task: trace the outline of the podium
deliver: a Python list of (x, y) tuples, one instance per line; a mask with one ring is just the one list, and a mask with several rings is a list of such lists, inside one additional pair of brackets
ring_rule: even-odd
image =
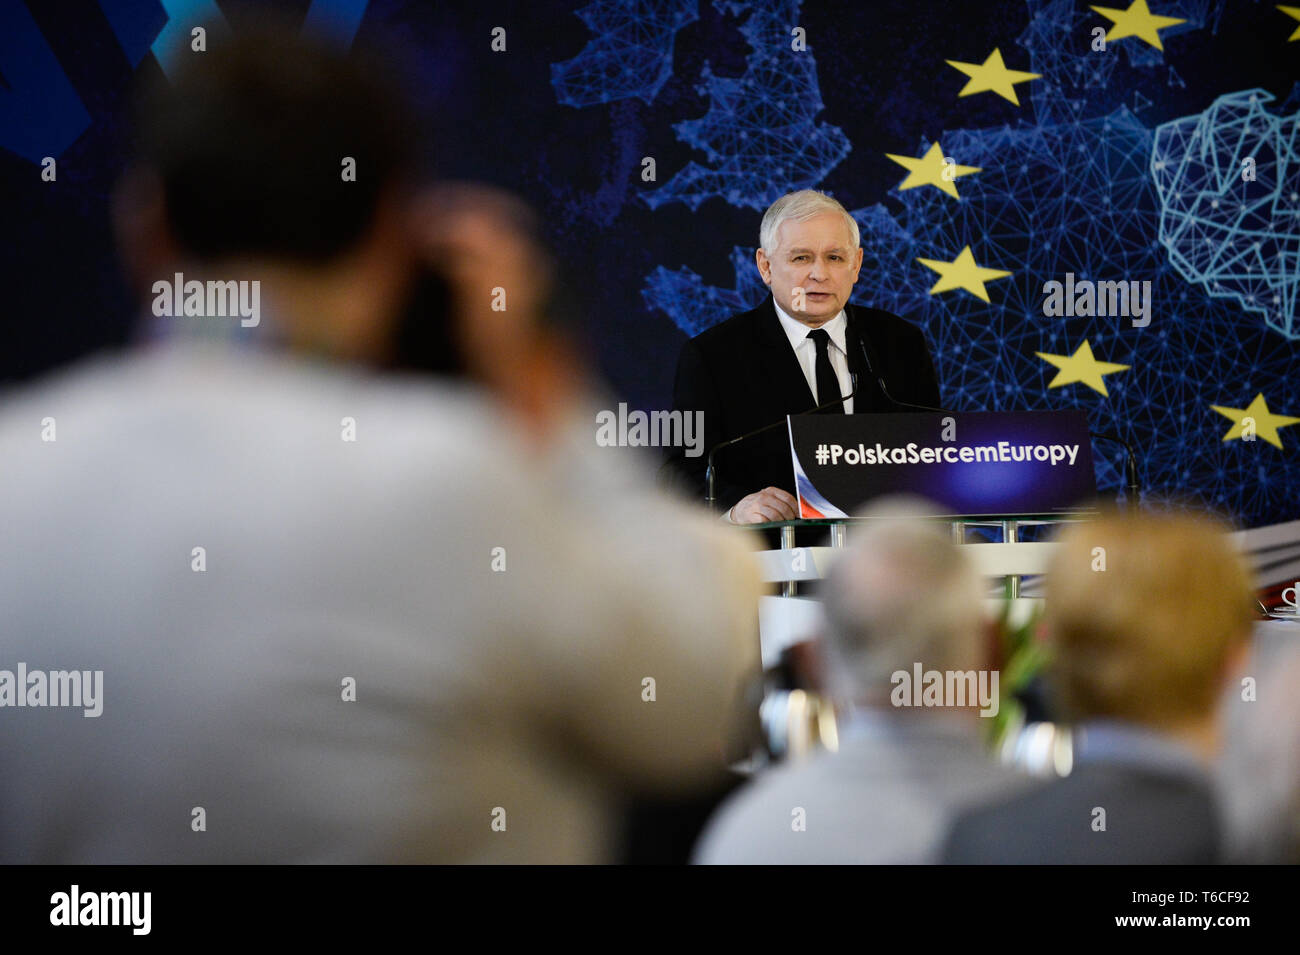
[[(815, 604), (798, 595), (799, 583), (823, 578), (857, 522), (869, 519), (849, 516), (875, 497), (900, 493), (919, 494), (935, 503), (956, 544), (967, 544), (967, 530), (974, 527), (1000, 528), (1001, 542), (970, 545), (976, 568), (986, 578), (1001, 578), (1014, 615), (1029, 610), (1020, 603), (1022, 577), (1044, 573), (1054, 549), (1052, 543), (1020, 542), (1020, 530), (1027, 526), (1086, 520), (1096, 489), (1086, 416), (1079, 411), (946, 413), (936, 409), (926, 412), (849, 415), (789, 415), (787, 419), (793, 478), (800, 518), (796, 520), (745, 525), (757, 529), (780, 529), (781, 548), (758, 553), (764, 582), (780, 584), (781, 596), (763, 598), (759, 622), (765, 666), (774, 661), (785, 647), (802, 639), (816, 621)], [(795, 531), (801, 528), (826, 528), (829, 546), (795, 547)]]
[[(1010, 626), (1020, 628), (1031, 620), (1042, 602), (1021, 592), (1024, 577), (1045, 574), (1058, 545), (1020, 539), (1025, 527), (1084, 521), (1092, 518), (1096, 490), (1087, 417), (1080, 411), (1008, 412), (950, 412), (927, 408), (918, 412), (851, 415), (799, 414), (786, 417), (798, 520), (745, 525), (754, 529), (779, 532), (780, 548), (757, 553), (762, 580), (779, 586), (780, 595), (760, 597), (759, 632), (763, 669), (775, 668), (787, 647), (813, 638), (821, 622), (819, 601), (798, 591), (825, 577), (851, 541), (854, 526), (888, 517), (855, 517), (870, 500), (897, 494), (919, 495), (934, 506), (930, 520), (945, 525), (955, 545), (967, 547), (975, 569), (988, 581), (1001, 581), (1001, 595), (986, 594), (986, 609), (991, 603)], [(797, 757), (818, 742), (835, 749), (837, 734), (833, 703), (801, 690), (774, 690), (765, 696), (759, 715), (772, 751)], [(826, 545), (796, 547), (796, 531), (825, 530)], [(998, 542), (970, 543), (970, 529), (992, 527), (1000, 533)]]
[(787, 419), (794, 487), (801, 519), (848, 517), (873, 498), (900, 493), (917, 494), (932, 501), (947, 515), (979, 515), (987, 520), (999, 515), (1060, 515), (1095, 497), (1096, 489), (1088, 423), (1081, 411), (1041, 411), (1037, 412), (897, 413), (853, 415), (790, 415)]

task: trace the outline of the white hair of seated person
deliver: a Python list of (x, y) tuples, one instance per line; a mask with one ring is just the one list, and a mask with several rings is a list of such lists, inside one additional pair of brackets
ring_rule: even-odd
[(983, 597), (980, 578), (960, 546), (951, 542), (949, 524), (931, 519), (937, 509), (923, 498), (899, 496), (880, 500), (856, 516), (875, 519), (849, 529), (849, 545), (831, 572), (823, 594), (824, 634), (830, 686), (838, 695), (871, 705), (885, 705), (891, 689), (891, 675), (900, 670), (911, 674), (917, 662), (926, 670), (971, 670), (989, 666), (984, 640)]

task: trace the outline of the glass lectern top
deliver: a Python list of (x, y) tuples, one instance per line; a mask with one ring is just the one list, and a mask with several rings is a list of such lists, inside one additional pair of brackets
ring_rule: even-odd
[[(1013, 521), (1020, 525), (1031, 525), (1086, 521), (1094, 519), (1101, 513), (1093, 509), (1049, 514), (973, 515), (928, 515), (922, 519), (946, 524), (959, 523), (974, 526), (994, 526)], [(758, 530), (807, 527), (812, 528), (840, 525), (868, 524), (875, 521), (893, 519), (886, 515), (878, 517), (845, 517), (785, 520), (736, 525)]]

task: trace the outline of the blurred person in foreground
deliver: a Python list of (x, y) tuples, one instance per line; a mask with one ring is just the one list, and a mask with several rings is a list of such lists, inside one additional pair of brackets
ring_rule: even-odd
[(1232, 863), (1300, 864), (1300, 693), (1300, 632), (1294, 622), (1273, 621), (1255, 624), (1250, 660), (1243, 671), (1254, 680), (1248, 694), (1240, 681), (1229, 683), (1223, 696), (1224, 722), (1222, 753), (1216, 767), (1217, 792), (1222, 803), (1225, 828), (1225, 861)]
[[(981, 712), (994, 716), (998, 705), (980, 581), (961, 548), (951, 542), (946, 526), (925, 520), (932, 508), (920, 502), (904, 498), (878, 501), (859, 516), (877, 519), (854, 528), (848, 547), (832, 569), (824, 593), (824, 681), (835, 696), (852, 704), (840, 722), (838, 749), (763, 774), (726, 804), (709, 825), (697, 849), (696, 862), (708, 864), (928, 863), (936, 861), (943, 833), (959, 807), (1021, 783), (1019, 775), (998, 765), (983, 746)], [(936, 697), (927, 705), (920, 691), (908, 692), (918, 665), (921, 672), (974, 676), (963, 696)], [(979, 701), (980, 670), (992, 694)]]
[[(540, 220), (519, 198), (482, 183), (444, 182), (423, 192), (414, 220), (426, 259), (447, 276), (455, 293), (452, 329), (458, 372), (493, 394), (519, 430), (518, 441), (528, 451), (532, 481), (545, 486), (555, 502), (580, 509), (580, 526), (588, 537), (602, 542), (605, 553), (623, 559), (628, 575), (650, 571), (664, 595), (687, 593), (699, 585), (688, 568), (664, 565), (671, 554), (654, 542), (675, 510), (646, 480), (655, 463), (641, 449), (601, 446), (592, 438), (599, 414), (618, 405), (594, 374), (583, 344), (592, 340), (583, 320), (585, 312), (542, 239)], [(628, 793), (620, 861), (641, 864), (685, 864), (702, 826), (719, 802), (745, 778), (719, 765), (718, 771), (689, 791), (666, 793), (644, 790)], [(761, 674), (756, 656), (750, 673), (748, 698), (738, 700), (728, 762), (744, 759), (763, 742), (757, 716)], [(511, 275), (508, 309), (492, 308), (501, 267)], [(399, 359), (429, 365), (428, 349), (414, 342)], [(484, 270), (485, 261), (498, 261), (498, 269)], [(744, 531), (732, 531), (750, 544)]]
[[(158, 346), (86, 363), (7, 397), (0, 409), (0, 523), (7, 529), (0, 555), (0, 667), (99, 673), (95, 716), (33, 702), (7, 711), (0, 741), (0, 862), (93, 863), (215, 862), (577, 862), (610, 860), (617, 849), (617, 806), (627, 790), (681, 791), (713, 777), (730, 740), (733, 699), (757, 658), (755, 570), (737, 539), (679, 506), (643, 495), (645, 518), (612, 543), (586, 529), (582, 510), (533, 477), (533, 455), (516, 446), (528, 422), (470, 388), (397, 373), (426, 249), (416, 209), (410, 123), (377, 68), (285, 34), (241, 31), (231, 46), (211, 49), (144, 98), (141, 161), (126, 175), (116, 204), (123, 260), (161, 336)], [(259, 281), (258, 314), (168, 315), (158, 288), (179, 273), (188, 282)], [(480, 263), (492, 287), (524, 281), (507, 254)], [(340, 178), (342, 156), (356, 160), (355, 181)]]
[(945, 861), (960, 863), (1057, 864), (1202, 864), (1222, 860), (1222, 826), (1210, 773), (1221, 740), (1216, 702), (1244, 659), (1251, 620), (1252, 590), (1248, 570), (1222, 529), (1200, 517), (1169, 514), (1110, 515), (1070, 527), (1063, 533), (1047, 577), (1045, 632), (1053, 657), (1049, 680), (1062, 716), (1076, 728), (1073, 768), (1070, 774), (1012, 798), (976, 808), (956, 821), (945, 850)]

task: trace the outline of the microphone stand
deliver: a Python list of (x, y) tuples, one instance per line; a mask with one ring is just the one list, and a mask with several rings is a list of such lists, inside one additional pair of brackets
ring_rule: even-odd
[[(721, 450), (786, 424), (788, 416), (740, 436), (721, 442), (710, 449), (706, 464), (706, 505), (712, 513), (717, 513), (715, 455)], [(856, 375), (852, 375), (853, 388), (848, 395), (840, 396), (799, 413), (797, 417), (820, 412), (834, 405), (848, 401), (857, 395), (861, 386)]]
[(1131, 445), (1127, 440), (1112, 432), (1101, 432), (1089, 430), (1090, 436), (1119, 443), (1125, 448), (1126, 454), (1125, 468), (1127, 483), (1125, 487), (1126, 503), (1126, 508), (1131, 511), (1136, 510), (1140, 505), (1141, 486), (1138, 478), (1137, 457)]

